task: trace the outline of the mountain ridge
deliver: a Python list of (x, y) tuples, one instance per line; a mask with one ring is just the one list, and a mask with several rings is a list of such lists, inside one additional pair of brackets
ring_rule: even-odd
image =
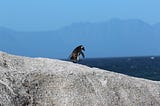
[[(4, 40), (0, 38), (1, 46), (0, 44), (0, 49), (10, 53), (35, 57), (36, 56), (42, 56), (58, 58), (64, 58), (68, 57), (68, 56), (72, 50), (72, 49), (78, 45), (82, 44), (87, 48), (87, 52), (86, 53), (87, 57), (99, 57), (128, 56), (132, 56), (155, 55), (159, 55), (160, 53), (160, 48), (158, 47), (159, 43), (158, 39), (160, 39), (159, 34), (160, 34), (159, 27), (160, 29), (160, 24), (158, 24), (158, 23), (154, 25), (148, 24), (140, 20), (135, 19), (129, 20), (113, 19), (105, 22), (95, 23), (86, 22), (80, 23), (75, 23), (57, 30), (53, 31), (39, 31), (31, 32), (15, 31), (11, 31), (12, 33), (9, 31), (5, 32), (5, 33), (0, 30), (0, 37), (2, 38), (6, 37), (4, 35), (12, 36), (15, 40), (8, 41), (9, 39), (8, 38)], [(11, 46), (4, 47), (10, 43)], [(11, 49), (16, 47), (16, 50)], [(23, 53), (21, 52), (24, 51)]]

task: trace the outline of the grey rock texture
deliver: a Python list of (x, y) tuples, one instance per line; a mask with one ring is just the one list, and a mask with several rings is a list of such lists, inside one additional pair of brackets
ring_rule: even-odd
[(54, 59), (40, 58), (31, 58), (19, 56), (10, 55), (4, 52), (0, 52), (0, 106), (160, 106), (160, 82), (153, 81), (137, 78), (132, 77), (95, 68), (90, 68), (86, 66), (63, 61)]

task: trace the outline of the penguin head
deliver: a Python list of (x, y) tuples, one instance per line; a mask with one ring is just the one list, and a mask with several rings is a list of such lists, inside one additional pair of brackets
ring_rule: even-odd
[(85, 49), (83, 45), (81, 45), (81, 50), (85, 51)]

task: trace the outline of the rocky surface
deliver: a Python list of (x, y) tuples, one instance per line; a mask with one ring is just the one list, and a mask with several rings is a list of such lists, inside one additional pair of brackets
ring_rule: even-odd
[(153, 81), (137, 78), (132, 77), (95, 68), (90, 68), (86, 66), (81, 65), (54, 59), (40, 58), (31, 58), (19, 56), (10, 55), (2, 52), (0, 52), (0, 106), (160, 106), (160, 82)]

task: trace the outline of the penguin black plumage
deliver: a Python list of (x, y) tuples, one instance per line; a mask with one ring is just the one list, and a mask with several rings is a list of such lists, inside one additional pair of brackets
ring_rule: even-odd
[(85, 57), (85, 56), (83, 52), (81, 51), (85, 51), (85, 49), (83, 45), (79, 45), (81, 46), (76, 47), (73, 51), (70, 56), (70, 61), (71, 61), (75, 63), (79, 61), (79, 57), (81, 54), (84, 59)]

